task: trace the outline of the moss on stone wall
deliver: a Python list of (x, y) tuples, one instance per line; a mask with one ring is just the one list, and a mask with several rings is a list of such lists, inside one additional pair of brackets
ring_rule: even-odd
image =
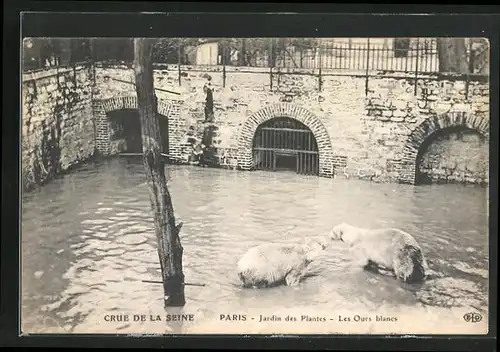
[(89, 68), (75, 67), (58, 71), (53, 69), (41, 72), (39, 77), (31, 77), (23, 83), (22, 138), (22, 153), (21, 174), (22, 186), (24, 190), (30, 190), (37, 185), (42, 185), (68, 169), (73, 165), (92, 156), (94, 151), (94, 131), (92, 119), (92, 111), (91, 90), (92, 82)]

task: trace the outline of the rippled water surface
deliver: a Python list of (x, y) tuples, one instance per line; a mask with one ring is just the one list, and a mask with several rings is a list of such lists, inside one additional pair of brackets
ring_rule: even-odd
[[(428, 310), (445, 303), (431, 297), (423, 306), (416, 295), (417, 288), (406, 286), (389, 277), (373, 274), (352, 266), (352, 258), (346, 247), (339, 243), (326, 250), (311, 266), (312, 276), (298, 286), (257, 290), (241, 289), (235, 270), (237, 260), (252, 246), (267, 242), (293, 242), (309, 236), (326, 234), (334, 224), (343, 221), (362, 227), (388, 226), (401, 228), (413, 234), (421, 244), (432, 267), (448, 279), (471, 287), (467, 303), (485, 307), (487, 298), (488, 243), (487, 238), (487, 188), (442, 185), (417, 187), (350, 180), (309, 177), (289, 173), (245, 172), (182, 166), (168, 166), (169, 185), (177, 219), (185, 223), (180, 233), (184, 251), (184, 273), (188, 282), (205, 283), (205, 287), (187, 286), (185, 312), (195, 313), (198, 324), (216, 322), (220, 314), (288, 312), (299, 309), (332, 314), (342, 308), (363, 310), (386, 306), (409, 309), (418, 305)], [(22, 325), (25, 332), (98, 332), (105, 329), (144, 332), (148, 325), (133, 328), (130, 322), (105, 323), (104, 316), (108, 314), (164, 314), (161, 285), (145, 283), (140, 280), (158, 280), (160, 274), (148, 192), (141, 160), (137, 158), (116, 158), (96, 164), (87, 165), (24, 196), (22, 218)], [(460, 292), (454, 302), (460, 304)], [(170, 331), (167, 325), (158, 331)]]

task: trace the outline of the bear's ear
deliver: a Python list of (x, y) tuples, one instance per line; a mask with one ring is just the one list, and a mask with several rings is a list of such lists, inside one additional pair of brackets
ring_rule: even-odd
[(343, 237), (343, 230), (339, 229), (338, 232), (338, 236), (340, 241), (344, 242)]
[(330, 238), (333, 240), (340, 240), (341, 229), (339, 225), (336, 225), (331, 231)]
[(329, 237), (330, 240), (337, 240), (337, 236), (335, 227), (333, 227), (330, 232), (328, 237)]

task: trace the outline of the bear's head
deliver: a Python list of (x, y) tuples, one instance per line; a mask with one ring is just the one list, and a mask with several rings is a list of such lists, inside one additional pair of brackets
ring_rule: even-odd
[(307, 255), (308, 258), (313, 258), (317, 256), (328, 247), (325, 238), (323, 237), (319, 237), (311, 238), (307, 237), (305, 241), (304, 246), (304, 250)]
[(344, 222), (337, 225), (333, 227), (330, 236), (330, 240), (335, 241), (341, 241), (346, 243), (351, 247), (357, 244), (361, 239), (360, 235), (362, 234), (362, 229), (355, 227)]
[(332, 228), (330, 235), (330, 239), (334, 241), (345, 241), (346, 233), (347, 231), (350, 227), (351, 226), (344, 222), (341, 223), (336, 225)]

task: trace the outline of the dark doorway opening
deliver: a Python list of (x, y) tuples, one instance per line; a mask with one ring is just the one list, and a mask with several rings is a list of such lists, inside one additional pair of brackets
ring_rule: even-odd
[[(124, 146), (121, 152), (130, 153), (142, 153), (142, 131), (138, 111), (134, 109), (122, 109), (124, 110), (113, 111), (108, 114), (111, 124), (111, 140), (115, 141), (120, 140), (124, 141)], [(169, 151), (168, 119), (165, 116), (158, 114), (158, 119), (162, 144), (162, 152), (168, 155)]]
[(293, 170), (299, 174), (314, 175), (319, 175), (319, 154), (316, 140), (311, 130), (299, 121), (285, 117), (279, 117), (270, 120), (259, 126), (254, 136), (253, 145), (253, 159), (254, 169), (274, 171)]
[(126, 152), (133, 153), (142, 153), (142, 146), (141, 125), (138, 116), (127, 116), (129, 117), (123, 120), (123, 136), (126, 142)]
[(439, 184), (450, 183), (465, 183), (485, 184), (488, 178), (489, 162), (488, 152), (489, 148), (488, 142), (481, 134), (474, 130), (460, 126), (455, 127), (450, 127), (437, 131), (424, 141), (420, 147), (416, 160), (416, 164), (415, 185), (422, 185)]

